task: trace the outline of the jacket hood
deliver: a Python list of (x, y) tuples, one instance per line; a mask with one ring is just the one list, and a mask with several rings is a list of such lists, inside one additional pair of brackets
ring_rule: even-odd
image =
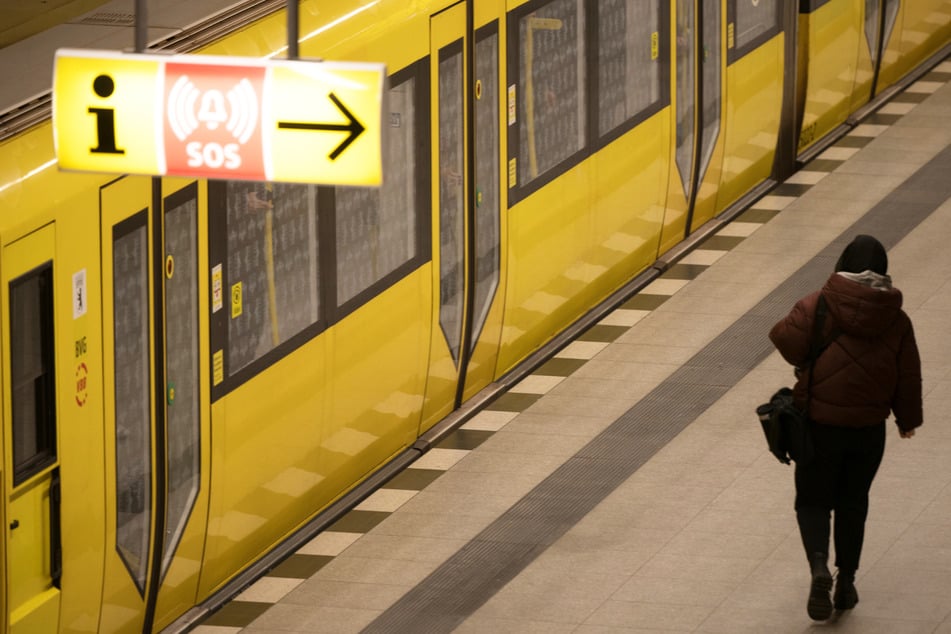
[(901, 313), (902, 295), (900, 291), (892, 287), (890, 277), (870, 271), (859, 273), (835, 273), (830, 276), (822, 290), (829, 308), (830, 313), (841, 331), (850, 335), (864, 338), (879, 337), (891, 326)]

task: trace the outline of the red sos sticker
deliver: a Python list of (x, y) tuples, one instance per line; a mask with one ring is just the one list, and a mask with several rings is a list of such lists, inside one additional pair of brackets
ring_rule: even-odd
[(183, 64), (167, 63), (165, 69), (165, 104), (164, 141), (168, 174), (218, 178), (265, 180), (261, 115), (266, 68), (236, 67), (221, 65)]

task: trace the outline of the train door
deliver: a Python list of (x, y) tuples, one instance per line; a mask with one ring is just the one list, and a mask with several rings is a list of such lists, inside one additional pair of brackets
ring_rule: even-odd
[(54, 355), (56, 340), (53, 297), (55, 229), (52, 223), (4, 247), (2, 254), (2, 304), (7, 317), (2, 335), (3, 367), (3, 441), (4, 533), (6, 599), (3, 611), (7, 631), (16, 634), (57, 631), (59, 624), (62, 567), (57, 402)]
[[(424, 429), (444, 416), (493, 379), (500, 335), (499, 317), (493, 317), (494, 301), (499, 295), (501, 261), (500, 230), (499, 47), (499, 21), (477, 13), (463, 1), (431, 18), (431, 59), (433, 164), (434, 252), (434, 286), (437, 290), (434, 321), (430, 374), (423, 418)], [(473, 32), (474, 59), (468, 61), (467, 9), (473, 12), (468, 19), (472, 24), (477, 18), (483, 26)], [(483, 2), (481, 10), (492, 5)]]
[(724, 95), (723, 86), (725, 59), (723, 52), (723, 3), (719, 0), (677, 0), (674, 4), (674, 100), (675, 104), (674, 133), (674, 161), (668, 199), (668, 215), (662, 237), (662, 251), (666, 251), (714, 215), (723, 157), (722, 129)]
[[(850, 111), (854, 112), (864, 105), (879, 92), (880, 81), (889, 41), (896, 25), (899, 12), (899, 0), (865, 0), (864, 15), (863, 36), (864, 46), (859, 47), (863, 50), (859, 58), (859, 71), (856, 78), (856, 88), (853, 92), (853, 101)], [(900, 57), (900, 41), (897, 37), (890, 56), (892, 63)]]
[(167, 181), (159, 192), (150, 178), (123, 178), (101, 191), (103, 318), (107, 516), (105, 578), (100, 631), (153, 631), (195, 602), (205, 529), (207, 498), (207, 449), (201, 442), (208, 414), (201, 395), (207, 393), (207, 362), (198, 331), (207, 332), (207, 324), (201, 325), (199, 303), (207, 286), (200, 282), (198, 266), (198, 185)]

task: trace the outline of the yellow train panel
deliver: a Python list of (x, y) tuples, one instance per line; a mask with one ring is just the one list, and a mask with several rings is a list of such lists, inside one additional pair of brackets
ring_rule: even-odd
[(902, 65), (909, 70), (925, 60), (951, 41), (951, 0), (915, 0), (901, 3), (902, 17), (900, 35)]
[(726, 209), (744, 194), (769, 177), (772, 169), (779, 129), (783, 90), (783, 58), (784, 36), (778, 36), (727, 67), (726, 138), (724, 169), (717, 197), (717, 210)]
[(858, 61), (858, 49), (864, 38), (861, 29), (862, 3), (857, 0), (833, 0), (813, 12), (799, 15), (799, 44), (806, 52), (807, 68), (804, 111), (798, 150), (802, 152), (843, 122), (850, 113), (851, 96), (856, 76)]
[(669, 154), (669, 109), (665, 109), (598, 152), (593, 161), (596, 173), (591, 207), (594, 223), (592, 248), (585, 257), (592, 275), (587, 292), (589, 302), (605, 297), (627, 280), (650, 266), (657, 258), (663, 220), (669, 162), (665, 159)]
[(509, 278), (506, 290), (504, 329), (500, 349), (499, 368), (505, 372), (543, 343), (551, 339), (563, 326), (580, 316), (588, 283), (594, 276), (582, 262), (593, 245), (593, 227), (591, 215), (586, 211), (591, 195), (592, 167), (586, 161), (508, 210), (508, 246)]
[(326, 337), (318, 337), (282, 359), (280, 364), (262, 372), (252, 381), (243, 385), (212, 405), (211, 447), (212, 455), (211, 494), (205, 564), (201, 580), (200, 595), (205, 596), (237, 572), (235, 563), (253, 560), (310, 516), (319, 505), (322, 479), (319, 457), (321, 426), (328, 398), (326, 385), (328, 362)]
[(329, 403), (321, 434), (318, 473), (322, 483), (318, 503), (323, 507), (344, 493), (400, 450), (412, 444), (417, 435), (425, 388), (431, 323), (428, 311), (420, 311), (419, 306), (428, 306), (432, 300), (429, 264), (418, 269), (336, 325), (329, 334)]

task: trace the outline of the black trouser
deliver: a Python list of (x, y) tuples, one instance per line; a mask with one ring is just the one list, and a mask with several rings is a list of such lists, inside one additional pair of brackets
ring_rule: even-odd
[(801, 535), (807, 558), (816, 552), (829, 553), (830, 512), (834, 512), (835, 565), (842, 570), (853, 572), (858, 569), (864, 537), (864, 527), (868, 509), (868, 493), (884, 453), (885, 439), (885, 422), (868, 427), (850, 428), (812, 423), (812, 434), (816, 452), (813, 460), (803, 465), (797, 464), (795, 472), (796, 496), (795, 507)]

